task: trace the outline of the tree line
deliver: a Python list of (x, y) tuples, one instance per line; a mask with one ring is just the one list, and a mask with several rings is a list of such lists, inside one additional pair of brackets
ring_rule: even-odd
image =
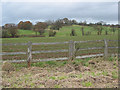
[[(67, 18), (62, 18), (64, 19), (59, 19), (55, 21), (47, 20), (49, 21), (42, 22), (38, 22), (34, 25), (33, 26), (32, 22), (28, 21), (22, 22), (24, 21), (20, 21), (17, 25), (10, 23), (12, 24), (6, 24), (3, 26), (2, 27), (2, 36), (3, 38), (10, 37), (19, 37), (18, 30), (19, 29), (28, 30), (32, 30), (36, 33), (36, 37), (38, 34), (38, 32), (40, 36), (44, 36), (43, 34), (45, 33), (45, 29), (49, 28), (47, 27), (50, 26), (49, 35), (49, 37), (53, 36), (57, 35), (56, 34), (55, 30), (60, 30), (60, 28), (62, 28), (64, 26), (78, 25), (87, 26), (92, 26), (96, 31), (97, 29), (97, 34), (100, 35), (101, 35), (103, 28), (103, 26), (107, 26), (112, 28), (111, 29), (113, 32), (114, 34), (116, 30), (116, 27), (120, 26), (118, 25), (114, 25), (106, 24), (106, 23), (102, 21), (95, 23), (89, 23), (88, 25), (86, 21), (82, 22), (79, 22), (79, 23), (75, 20), (70, 20)], [(91, 34), (91, 32), (89, 32), (85, 33), (84, 31), (84, 27), (81, 28), (82, 34), (82, 36)], [(76, 30), (72, 29), (70, 35), (71, 36), (76, 36), (75, 31)], [(108, 31), (106, 29), (105, 34), (108, 35)]]

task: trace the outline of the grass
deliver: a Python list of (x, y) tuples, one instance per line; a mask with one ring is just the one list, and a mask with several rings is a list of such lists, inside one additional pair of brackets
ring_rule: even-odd
[(50, 78), (49, 76), (49, 79), (56, 80), (56, 77), (55, 76), (51, 76)]
[(78, 41), (93, 40), (102, 40), (106, 38), (107, 39), (113, 40), (117, 40), (118, 39), (118, 35), (93, 35), (89, 36), (69, 36), (61, 37), (63, 36), (59, 37), (28, 37), (14, 38), (4, 38), (2, 39), (2, 43), (28, 43), (26, 42), (30, 41), (34, 43), (45, 42), (62, 42), (71, 40)]
[(112, 77), (113, 79), (117, 79), (118, 77), (118, 73), (117, 75), (116, 71), (113, 71), (112, 73)]
[(32, 30), (25, 30), (19, 29), (18, 32), (19, 35), (35, 35), (35, 32)]
[(60, 85), (54, 85), (54, 88), (61, 88)]
[[(84, 33), (88, 32), (88, 31), (92, 33), (92, 35), (97, 34), (97, 30), (93, 30), (95, 29), (91, 26), (83, 26), (77, 25), (74, 25), (70, 26), (64, 26), (61, 28), (59, 29), (61, 30), (53, 30), (57, 32), (56, 37), (63, 37), (70, 36), (71, 30), (74, 29), (76, 34), (79, 36), (82, 36), (81, 29), (81, 27), (84, 27)], [(20, 35), (35, 35), (35, 32), (32, 30), (22, 30), (20, 29), (18, 30)], [(102, 35), (103, 35), (105, 34), (105, 30), (108, 30), (108, 33), (111, 34), (113, 33), (110, 31), (110, 27), (103, 27)], [(49, 27), (48, 27), (45, 32), (44, 34), (47, 38), (48, 37), (49, 31)], [(118, 31), (115, 32), (118, 33)], [(38, 32), (38, 34), (39, 34), (39, 33)]]
[[(67, 61), (47, 61), (43, 62), (31, 63), (31, 67), (35, 67), (33, 66), (38, 67), (47, 67), (45, 66), (50, 67), (54, 67), (52, 66), (56, 67), (60, 67), (63, 66), (69, 62)], [(18, 63), (12, 63), (12, 65), (17, 69), (15, 70), (20, 71), (18, 70), (24, 67), (27, 67), (27, 63), (22, 63), (16, 64)]]
[(108, 74), (108, 72), (107, 71), (103, 71), (102, 74), (102, 75), (107, 76)]
[(86, 87), (91, 87), (93, 84), (90, 82), (83, 82), (82, 85)]
[(62, 80), (67, 78), (67, 76), (62, 76), (58, 77), (58, 80)]

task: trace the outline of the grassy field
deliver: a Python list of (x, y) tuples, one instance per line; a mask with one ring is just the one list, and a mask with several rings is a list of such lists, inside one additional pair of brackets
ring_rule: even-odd
[[(77, 35), (78, 36), (82, 36), (81, 30), (81, 26), (82, 28), (83, 26), (77, 25), (74, 25), (70, 26), (64, 26), (61, 28), (59, 29), (61, 30), (53, 30), (57, 32), (56, 37), (63, 37), (70, 36), (71, 30), (74, 29)], [(84, 34), (85, 33), (89, 31), (89, 33), (90, 31), (92, 35), (93, 35), (97, 34), (97, 30), (93, 30), (95, 29), (91, 26), (84, 26)], [(35, 35), (35, 32), (31, 30), (19, 30), (21, 29), (18, 30), (20, 35)], [(110, 31), (110, 27), (105, 27), (104, 25), (102, 33), (103, 36), (105, 34), (105, 30), (107, 30), (109, 34), (113, 34), (111, 30)], [(47, 37), (48, 37), (49, 31), (51, 29), (47, 28), (45, 31), (44, 35)], [(118, 33), (117, 30), (116, 33)]]
[[(32, 67), (30, 68), (26, 68), (27, 65), (22, 63), (23, 64), (12, 64), (10, 68), (14, 68), (8, 73), (7, 71), (3, 71), (2, 77), (3, 77), (2, 82), (3, 88), (118, 88), (118, 63), (117, 58), (111, 57), (107, 60), (102, 59), (104, 58), (91, 58), (93, 59), (87, 58), (83, 60), (81, 59), (77, 59), (71, 62), (72, 61), (51, 61), (35, 63), (32, 63)], [(6, 69), (8, 66), (7, 64)]]
[(25, 30), (19, 29), (18, 32), (19, 35), (35, 35), (35, 32), (31, 30)]

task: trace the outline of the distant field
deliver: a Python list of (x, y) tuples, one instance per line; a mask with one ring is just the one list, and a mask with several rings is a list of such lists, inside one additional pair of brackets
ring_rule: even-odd
[[(59, 29), (61, 30), (54, 30), (58, 33), (56, 33), (56, 37), (63, 37), (70, 36), (71, 30), (74, 29), (76, 34), (78, 35), (76, 36), (82, 36), (81, 29), (82, 26), (78, 25), (74, 25), (70, 26), (64, 26), (61, 28)], [(32, 30), (20, 30), (19, 28), (18, 32), (19, 30), (19, 35), (36, 35), (34, 31)], [(96, 35), (97, 34), (97, 30), (94, 30), (94, 28), (90, 26), (84, 26), (84, 31), (85, 33), (89, 31), (90, 33), (91, 31), (91, 35)], [(102, 35), (106, 34), (105, 33), (105, 30), (108, 30), (108, 34), (112, 34), (111, 30), (110, 32), (110, 27), (103, 27)], [(48, 28), (50, 27), (48, 27), (45, 32), (44, 34), (47, 38), (48, 36), (49, 33), (48, 33), (50, 29)], [(116, 30), (116, 35), (118, 33)]]
[(117, 40), (118, 38), (118, 34), (114, 34), (116, 35), (97, 35), (83, 36), (73, 36), (59, 37), (28, 37), (14, 38), (4, 38), (2, 39), (2, 43), (27, 43), (28, 41), (35, 42), (62, 42), (72, 40), (78, 41), (91, 40), (99, 40), (103, 39), (107, 38), (105, 39)]
[(20, 36), (21, 35), (35, 35), (35, 32), (31, 30), (24, 30), (20, 29), (18, 31)]

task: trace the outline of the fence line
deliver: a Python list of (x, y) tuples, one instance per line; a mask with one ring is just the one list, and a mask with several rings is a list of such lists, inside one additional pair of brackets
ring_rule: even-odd
[[(51, 42), (45, 43), (34, 43), (30, 42), (26, 43), (16, 43), (2, 44), (3, 46), (16, 45), (27, 45), (28, 47), (28, 51), (26, 52), (6, 52), (0, 53), (0, 55), (12, 55), (23, 54), (27, 54), (27, 60), (14, 60), (10, 61), (11, 62), (25, 62), (27, 61), (28, 65), (28, 67), (30, 67), (30, 63), (32, 62), (43, 61), (43, 60), (45, 61), (60, 60), (64, 60), (69, 59), (73, 60), (75, 58), (83, 58), (92, 57), (101, 56), (105, 56), (106, 59), (108, 56), (108, 49), (111, 48), (119, 48), (117, 47), (108, 47), (108, 42), (111, 41), (115, 41), (115, 42), (119, 40), (109, 40), (103, 39), (105, 40), (96, 40), (92, 41), (94, 40), (89, 41), (91, 40), (87, 41), (74, 41), (70, 40), (72, 41), (60, 42), (55, 42), (49, 43)], [(86, 48), (79, 48), (78, 51), (85, 50), (101, 49), (104, 49), (104, 54), (87, 55), (85, 56), (75, 56), (75, 50), (76, 52), (75, 43), (82, 43), (95, 42), (99, 42), (103, 41), (104, 43), (104, 47), (94, 47), (88, 48), (90, 47)], [(57, 52), (68, 52), (69, 54), (68, 56), (70, 57), (56, 58), (43, 59), (37, 60), (32, 60), (32, 54), (39, 53), (54, 53)], [(32, 45), (53, 45), (56, 44), (69, 44), (69, 49), (55, 50), (48, 50), (36, 51), (32, 51)]]
[[(68, 52), (70, 50), (66, 49), (61, 49), (63, 50), (46, 50), (36, 51), (32, 51), (32, 54), (43, 53), (50, 53), (63, 52)], [(1, 53), (0, 54), (1, 55), (13, 55), (24, 54), (28, 54), (25, 52), (3, 52)], [(104, 47), (93, 47), (89, 48), (79, 48), (78, 51), (85, 50), (89, 50), (100, 49), (104, 49)], [(117, 48), (119, 47), (108, 47), (110, 49)]]
[[(35, 62), (48, 61), (54, 61), (61, 60), (59, 61), (64, 60), (68, 60), (70, 58), (66, 57), (62, 57), (64, 58), (53, 58), (39, 59), (40, 60), (36, 59), (35, 61), (35, 59), (30, 62)], [(104, 56), (104, 54), (91, 54), (93, 55), (88, 55), (80, 56), (76, 56), (77, 59), (82, 59), (86, 58), (97, 57)], [(8, 62), (15, 63), (23, 63), (27, 61), (25, 60), (7, 60)], [(112, 56), (116, 56), (118, 54), (112, 54)], [(5, 61), (0, 61), (0, 63), (3, 62)]]
[[(45, 42), (37, 43), (32, 43), (32, 45), (48, 45), (61, 44), (68, 44), (70, 42), (67, 41), (65, 42), (49, 42), (43, 43)], [(19, 45), (28, 45), (28, 43), (3, 43), (5, 44), (0, 44), (0, 46), (7, 46), (16, 45), (14, 46)], [(105, 40), (89, 40), (87, 41), (75, 41), (75, 43), (81, 43), (94, 42), (100, 42)], [(116, 42), (120, 41), (120, 40), (106, 40), (108, 41), (112, 41)]]

